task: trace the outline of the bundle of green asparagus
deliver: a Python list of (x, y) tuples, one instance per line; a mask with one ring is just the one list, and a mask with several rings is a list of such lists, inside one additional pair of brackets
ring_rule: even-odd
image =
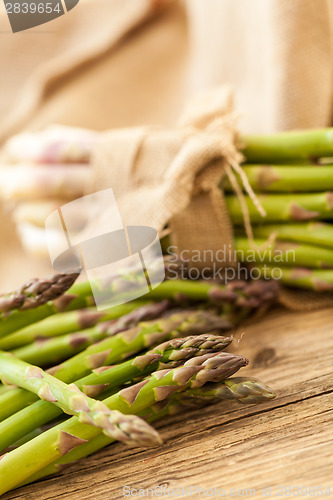
[(167, 281), (138, 301), (134, 301), (100, 312), (93, 305), (92, 293), (87, 283), (71, 285), (77, 275), (55, 275), (49, 280), (35, 280), (31, 286), (23, 286), (20, 292), (4, 295), (1, 309), (0, 396), (0, 494), (54, 473), (68, 464), (85, 457), (117, 440), (131, 446), (147, 447), (160, 445), (162, 441), (156, 430), (151, 427), (152, 422), (162, 417), (223, 400), (232, 399), (248, 404), (260, 403), (276, 397), (270, 389), (256, 379), (231, 376), (249, 362), (242, 356), (223, 352), (233, 339), (231, 335), (220, 336), (253, 312), (275, 301), (278, 291), (275, 283), (270, 281), (222, 285), (200, 282)]
[[(296, 131), (264, 136), (243, 136), (245, 162), (243, 168), (249, 182), (267, 216), (262, 217), (249, 197), (245, 196), (254, 236), (254, 241), (249, 241), (242, 226), (244, 213), (238, 196), (232, 194), (233, 189), (228, 178), (223, 181), (228, 209), (235, 228), (235, 247), (237, 259), (256, 269), (256, 274), (266, 278), (274, 277), (289, 286), (320, 291), (333, 291), (333, 129)], [(238, 176), (238, 181), (241, 186), (243, 181)]]

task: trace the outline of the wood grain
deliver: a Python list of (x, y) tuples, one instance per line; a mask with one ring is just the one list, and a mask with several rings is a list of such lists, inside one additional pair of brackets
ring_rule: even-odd
[[(248, 496), (263, 498), (262, 488), (268, 489), (266, 495), (276, 499), (281, 491), (282, 498), (287, 496), (284, 491), (278, 490), (278, 486), (331, 487), (330, 494), (333, 495), (333, 310), (326, 310), (303, 313), (293, 313), (283, 310), (275, 310), (255, 324), (244, 326), (236, 333), (233, 351), (247, 356), (253, 362), (241, 373), (260, 378), (277, 392), (276, 400), (257, 406), (248, 406), (227, 402), (168, 418), (157, 424), (165, 441), (161, 448), (147, 451), (127, 449), (120, 444), (113, 445), (78, 464), (74, 464), (57, 476), (4, 495), (3, 499), (30, 499), (47, 500), (80, 498), (99, 500), (123, 498), (123, 486), (140, 489), (154, 488), (159, 485), (167, 489), (198, 487), (224, 489), (225, 498)], [(191, 498), (201, 498), (194, 491)]]

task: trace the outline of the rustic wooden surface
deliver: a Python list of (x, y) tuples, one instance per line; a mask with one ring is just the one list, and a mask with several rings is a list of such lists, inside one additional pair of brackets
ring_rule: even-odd
[[(157, 425), (165, 441), (161, 448), (147, 451), (126, 449), (122, 444), (115, 444), (80, 463), (73, 465), (60, 475), (15, 491), (3, 496), (3, 500), (16, 499), (88, 499), (101, 500), (123, 498), (123, 486), (140, 489), (154, 488), (159, 485), (169, 489), (196, 487), (224, 489), (226, 498), (253, 497), (288, 497), (289, 490), (278, 489), (287, 487), (324, 488), (331, 487), (329, 499), (333, 494), (333, 310), (296, 313), (276, 309), (256, 324), (245, 327), (237, 333), (234, 351), (248, 356), (252, 362), (242, 373), (260, 378), (277, 391), (277, 397), (274, 401), (258, 406), (247, 406), (234, 403), (223, 403), (167, 419)], [(320, 492), (304, 489), (305, 497), (319, 496)], [(193, 492), (191, 498), (203, 498)], [(159, 498), (172, 498), (166, 495)]]

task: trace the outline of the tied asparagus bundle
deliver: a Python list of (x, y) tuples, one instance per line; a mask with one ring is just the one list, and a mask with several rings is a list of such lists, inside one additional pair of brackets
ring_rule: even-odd
[[(170, 281), (164, 283), (140, 301), (134, 301), (100, 313), (93, 306), (92, 296), (87, 284), (77, 284), (44, 300), (31, 296), (28, 309), (14, 301), (1, 318), (2, 336), (0, 341), (12, 350), (0, 350), (0, 494), (22, 485), (56, 472), (67, 464), (91, 454), (117, 440), (131, 446), (155, 446), (162, 443), (162, 439), (150, 424), (159, 418), (192, 408), (196, 408), (225, 399), (232, 399), (250, 404), (268, 401), (276, 395), (260, 382), (245, 378), (228, 379), (249, 361), (242, 356), (223, 352), (232, 343), (232, 335), (225, 334), (253, 312), (274, 302), (279, 292), (274, 282), (237, 283), (224, 285), (214, 283)], [(48, 365), (60, 356), (61, 363), (45, 371), (42, 367)]]
[[(174, 367), (194, 356), (222, 350), (230, 344), (232, 340), (230, 337), (219, 337), (207, 335), (200, 335), (196, 337), (190, 337), (168, 341), (143, 355), (139, 355), (132, 359), (114, 366), (95, 370), (89, 375), (76, 381), (74, 385), (86, 395), (97, 397), (106, 390), (115, 391), (128, 382), (142, 378), (160, 368)], [(12, 412), (13, 418), (9, 417), (0, 423), (0, 452), (4, 449), (31, 432), (37, 427), (44, 425), (61, 414), (61, 410), (45, 401), (39, 401), (36, 397), (36, 403), (30, 405), (16, 413)], [(15, 397), (19, 398), (20, 393), (15, 390)]]
[[(319, 129), (317, 130), (294, 131), (262, 136), (246, 136), (242, 138), (245, 161), (243, 168), (249, 182), (266, 213), (265, 217), (261, 216), (250, 198), (245, 196), (246, 203), (253, 231), (254, 241), (248, 241), (243, 225), (244, 215), (239, 198), (234, 194), (230, 181), (226, 178), (221, 185), (226, 193), (227, 205), (235, 231), (235, 246), (237, 259), (247, 265), (256, 269), (256, 276), (279, 279), (287, 286), (319, 291), (333, 291), (333, 129)], [(238, 176), (238, 183), (242, 187), (242, 179)]]
[[(183, 310), (168, 317), (152, 321), (141, 322), (139, 325), (90, 346), (82, 352), (51, 369), (51, 373), (60, 380), (66, 383), (72, 383), (87, 375), (93, 370), (117, 363), (144, 349), (170, 339), (206, 331), (215, 331), (226, 327), (225, 319), (213, 313), (206, 311)], [(17, 388), (0, 396), (0, 421), (4, 420), (14, 413), (37, 400), (38, 398), (29, 392)]]
[[(275, 398), (275, 395), (270, 388), (253, 378), (240, 377), (227, 379), (223, 380), (219, 383), (208, 383), (199, 388), (193, 389), (186, 389), (180, 392), (176, 392), (172, 395), (161, 401), (152, 405), (137, 413), (140, 417), (145, 418), (150, 424), (167, 416), (173, 416), (184, 412), (189, 409), (197, 409), (209, 404), (214, 404), (219, 401), (230, 399), (246, 404), (256, 404), (263, 403)], [(73, 450), (66, 456), (35, 474), (22, 484), (27, 484), (58, 472), (63, 469), (74, 460), (79, 460), (97, 451), (106, 445), (106, 441), (102, 435), (90, 442), (89, 445), (79, 447)], [(32, 438), (43, 432), (39, 429), (30, 437)], [(228, 386), (228, 393), (222, 389)]]
[[(149, 379), (122, 390), (104, 400), (105, 405), (111, 410), (121, 411), (123, 415), (136, 413), (170, 396), (174, 393), (192, 386), (199, 387), (208, 382), (217, 382), (233, 374), (242, 366), (247, 365), (247, 360), (243, 357), (224, 353), (226, 354), (208, 354), (187, 360), (180, 368), (160, 370), (154, 373)], [(113, 439), (104, 435), (106, 439), (101, 438), (100, 431), (96, 426), (85, 423), (81, 423), (77, 417), (73, 417), (68, 420), (54, 427), (3, 456), (0, 465), (0, 493), (3, 493), (27, 480), (31, 474), (35, 474), (54, 463), (66, 456), (72, 449), (83, 447), (84, 456), (91, 453), (90, 449), (99, 449), (102, 440), (103, 446), (111, 443)], [(72, 457), (68, 458), (72, 461)]]

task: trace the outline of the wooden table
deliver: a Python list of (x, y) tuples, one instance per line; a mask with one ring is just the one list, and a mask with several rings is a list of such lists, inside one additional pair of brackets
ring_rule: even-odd
[[(3, 500), (14, 499), (87, 499), (102, 500), (123, 498), (123, 487), (140, 488), (154, 488), (160, 485), (171, 493), (158, 498), (171, 498), (172, 489), (181, 488), (189, 495), (188, 487), (223, 490), (226, 498), (257, 497), (285, 498), (289, 496), (288, 487), (303, 487), (304, 498), (317, 497), (330, 486), (330, 496), (322, 494), (323, 498), (333, 498), (333, 310), (302, 313), (294, 313), (284, 310), (275, 310), (255, 324), (243, 327), (237, 334), (233, 351), (247, 356), (253, 362), (241, 373), (260, 378), (277, 391), (277, 399), (259, 406), (247, 406), (229, 402), (171, 417), (157, 425), (165, 441), (161, 448), (146, 451), (126, 449), (122, 444), (115, 444), (78, 464), (74, 464), (58, 476), (15, 491), (3, 496)], [(173, 492), (181, 498), (206, 498), (216, 492), (206, 492), (206, 497), (193, 490), (191, 496), (180, 495), (181, 491)], [(128, 498), (143, 498), (133, 495)]]

